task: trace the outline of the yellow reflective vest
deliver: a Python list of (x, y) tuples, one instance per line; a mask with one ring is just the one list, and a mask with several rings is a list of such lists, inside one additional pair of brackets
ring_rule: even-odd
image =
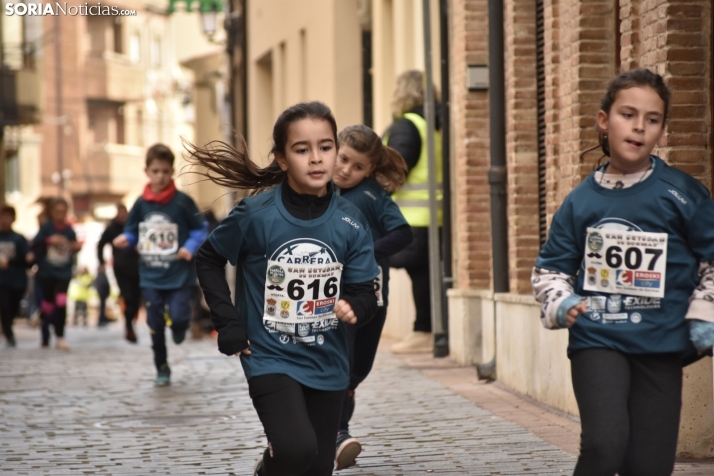
[[(429, 227), (429, 221), (428, 155), (427, 150), (427, 124), (425, 119), (416, 113), (405, 113), (402, 117), (415, 124), (421, 139), (421, 152), (416, 166), (409, 172), (403, 185), (392, 196), (409, 225), (413, 227)], [(437, 205), (438, 209), (437, 218), (438, 226), (442, 227), (442, 204), (443, 200), (442, 179), (442, 139), (440, 131), (435, 131), (434, 140), (437, 192)], [(387, 144), (388, 136), (383, 141)]]

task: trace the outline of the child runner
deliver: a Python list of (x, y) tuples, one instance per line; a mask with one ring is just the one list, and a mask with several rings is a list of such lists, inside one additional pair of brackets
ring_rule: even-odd
[(64, 198), (59, 197), (53, 199), (49, 204), (49, 219), (43, 223), (32, 243), (32, 248), (36, 255), (38, 264), (37, 281), (42, 293), (41, 310), (41, 331), (43, 348), (49, 347), (50, 335), (50, 323), (54, 326), (55, 334), (57, 338), (56, 349), (68, 350), (69, 346), (64, 338), (64, 331), (66, 320), (66, 306), (68, 286), (72, 276), (73, 260), (74, 255), (81, 249), (82, 244), (77, 241), (75, 232), (67, 222), (68, 204)]
[(12, 327), (13, 321), (16, 316), (28, 282), (27, 275), (27, 269), (34, 258), (33, 254), (29, 251), (28, 241), (21, 235), (12, 230), (12, 225), (16, 217), (16, 211), (12, 206), (5, 205), (0, 208), (0, 318), (2, 325), (2, 330), (7, 342), (7, 347), (15, 347), (16, 343)]
[(164, 144), (155, 144), (147, 150), (145, 172), (149, 179), (142, 195), (135, 203), (130, 212), (123, 232), (113, 240), (114, 247), (121, 249), (138, 244), (138, 251), (141, 257), (139, 268), (141, 290), (147, 314), (147, 323), (151, 331), (152, 346), (157, 374), (155, 381), (156, 386), (169, 386), (171, 372), (168, 364), (165, 337), (165, 326), (171, 327), (173, 341), (177, 344), (183, 342), (191, 317), (190, 302), (192, 285), (196, 280), (195, 267), (191, 261), (200, 244), (205, 240), (207, 225), (193, 200), (186, 194), (177, 190), (172, 178), (174, 171), (174, 153)]
[(413, 237), (411, 228), (389, 194), (399, 188), (405, 177), (406, 164), (400, 154), (393, 148), (383, 145), (380, 137), (369, 127), (362, 125), (353, 125), (342, 130), (338, 136), (340, 146), (333, 181), (339, 187), (338, 194), (351, 202), (362, 212), (370, 228), (374, 245), (375, 258), (379, 266), (380, 273), (375, 282), (375, 291), (377, 295), (379, 308), (374, 318), (362, 327), (346, 326), (350, 359), (350, 383), (344, 399), (336, 449), (336, 471), (353, 465), (361, 450), (360, 442), (349, 435), (349, 423), (355, 407), (355, 389), (368, 375), (373, 365), (387, 313), (389, 270), (388, 257), (409, 245)]
[(597, 115), (601, 149), (610, 158), (566, 197), (553, 219), (548, 238), (536, 262), (532, 278), (535, 297), (542, 304), (541, 319), (545, 328), (569, 328), (569, 348), (573, 385), (582, 423), (581, 449), (574, 475), (669, 475), (673, 472), (680, 418), (683, 355), (694, 346), (702, 352), (714, 344), (714, 205), (706, 188), (690, 176), (670, 166), (651, 153), (665, 129), (671, 95), (661, 76), (642, 68), (621, 74), (610, 83)]
[(88, 270), (86, 266), (80, 266), (78, 269), (73, 281), (70, 285), (69, 292), (70, 298), (74, 303), (74, 325), (78, 325), (81, 318), (85, 327), (88, 325), (88, 304), (91, 294), (91, 289), (94, 279)]
[[(378, 308), (373, 283), (378, 271), (369, 230), (359, 210), (350, 203), (334, 194), (331, 182), (338, 149), (336, 120), (327, 106), (318, 102), (294, 105), (280, 115), (273, 128), (273, 162), (265, 168), (258, 168), (247, 155), (223, 144), (203, 149), (191, 148), (192, 161), (206, 167), (216, 183), (235, 188), (254, 188), (263, 192), (242, 200), (212, 233), (197, 254), (196, 262), (200, 284), (204, 292), (218, 335), (219, 350), (228, 355), (239, 355), (248, 381), (249, 392), (268, 439), (268, 447), (256, 464), (253, 475), (267, 476), (291, 475), (330, 476), (334, 468), (335, 442), (344, 394), (350, 380), (345, 326), (368, 321)], [(226, 261), (238, 266), (235, 307), (232, 302), (224, 271)]]

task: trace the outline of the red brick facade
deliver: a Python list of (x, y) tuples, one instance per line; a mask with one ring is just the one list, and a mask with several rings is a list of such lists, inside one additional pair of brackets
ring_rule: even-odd
[[(693, 175), (712, 188), (712, 6), (710, 0), (543, 0), (544, 32), (543, 50), (545, 123), (546, 205), (548, 223), (564, 198), (592, 169), (600, 154), (594, 151), (581, 160), (581, 153), (598, 142), (594, 119), (607, 84), (618, 72), (644, 66), (663, 75), (674, 93), (667, 131), (655, 153), (671, 164)], [(456, 288), (491, 289), (490, 214), (487, 175), (489, 161), (488, 136), (488, 97), (486, 92), (466, 92), (464, 75), (468, 64), (488, 64), (487, 0), (453, 0), (451, 5), (452, 45), (452, 119), (454, 127), (454, 150), (455, 218), (454, 231)], [(539, 249), (538, 210), (538, 110), (536, 74), (536, 9), (534, 0), (504, 0), (509, 242), (509, 280), (511, 293), (530, 294), (530, 271)]]

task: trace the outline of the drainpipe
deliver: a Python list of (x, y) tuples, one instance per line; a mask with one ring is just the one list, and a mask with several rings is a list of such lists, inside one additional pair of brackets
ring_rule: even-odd
[(452, 230), (450, 164), (450, 103), (449, 46), (448, 0), (440, 0), (439, 4), (440, 22), (440, 41), (442, 100), (441, 107), (442, 155), (443, 197), (442, 259), (443, 270), (442, 283), (442, 304), (443, 342), (435, 344), (435, 357), (441, 357), (449, 354), (448, 339), (449, 330), (448, 321), (449, 321), (447, 291), (453, 287), (452, 254)]
[[(491, 161), (488, 176), (490, 186), (492, 237), (492, 261), (494, 293), (509, 292), (508, 274), (508, 237), (507, 214), (506, 185), (507, 181), (505, 145), (505, 100), (504, 83), (505, 79), (504, 64), (504, 25), (503, 0), (488, 0), (489, 81), (490, 152)], [(495, 379), (496, 365), (496, 356), (489, 363), (477, 364), (477, 373), (480, 378), (491, 380)], [(496, 318), (494, 302), (494, 318)]]

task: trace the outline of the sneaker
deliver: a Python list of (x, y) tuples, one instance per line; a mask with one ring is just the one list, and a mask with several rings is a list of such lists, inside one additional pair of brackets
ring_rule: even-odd
[(66, 342), (64, 338), (58, 338), (55, 345), (56, 349), (63, 350), (69, 350), (70, 348), (69, 344)]
[(127, 329), (125, 333), (125, 339), (131, 343), (137, 343), (138, 340), (136, 335), (133, 329)]
[(253, 472), (253, 476), (263, 476), (263, 456), (261, 455), (256, 462), (254, 468)]
[(170, 379), (171, 371), (168, 364), (164, 364), (159, 368), (155, 382), (155, 386), (166, 386), (170, 385)]
[(172, 336), (174, 343), (179, 344), (181, 344), (185, 339), (186, 333), (186, 329), (185, 327), (182, 329), (177, 330), (173, 328), (172, 329)]
[(355, 465), (357, 456), (361, 453), (362, 447), (359, 441), (347, 432), (341, 432), (337, 434), (335, 464), (335, 470), (345, 469)]
[(428, 332), (413, 331), (400, 342), (392, 346), (390, 350), (395, 354), (418, 353), (428, 353), (433, 352), (434, 346), (433, 334)]

